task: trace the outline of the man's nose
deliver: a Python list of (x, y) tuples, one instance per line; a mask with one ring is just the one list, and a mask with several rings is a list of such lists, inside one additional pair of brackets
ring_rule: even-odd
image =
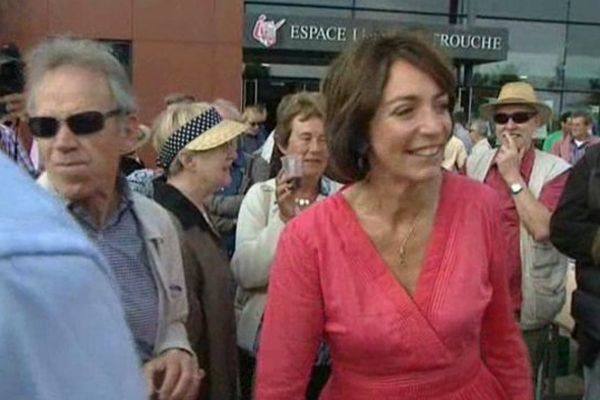
[(517, 124), (513, 121), (512, 116), (511, 119), (510, 117), (505, 125), (506, 130), (507, 129), (511, 129), (511, 130), (516, 128), (517, 126), (518, 128), (518, 124)]
[(71, 130), (65, 122), (60, 122), (59, 125), (58, 130), (53, 138), (54, 144), (57, 148), (62, 149), (70, 149), (76, 147), (78, 144), (78, 138)]

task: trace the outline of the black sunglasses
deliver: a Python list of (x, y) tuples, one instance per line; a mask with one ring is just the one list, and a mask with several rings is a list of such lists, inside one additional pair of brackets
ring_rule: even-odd
[(501, 125), (506, 124), (510, 120), (517, 124), (521, 124), (528, 121), (538, 113), (536, 112), (516, 112), (512, 114), (501, 113), (495, 114), (493, 117), (494, 122)]
[(97, 111), (87, 111), (71, 115), (64, 119), (59, 119), (52, 117), (47, 117), (43, 116), (37, 117), (30, 117), (28, 123), (32, 135), (39, 138), (50, 138), (56, 135), (60, 127), (60, 122), (65, 122), (71, 131), (76, 135), (86, 135), (98, 132), (104, 128), (106, 119), (123, 113), (121, 109), (115, 109), (104, 113)]

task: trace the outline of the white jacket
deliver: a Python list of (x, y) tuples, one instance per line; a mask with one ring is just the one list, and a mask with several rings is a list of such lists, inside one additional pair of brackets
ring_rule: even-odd
[[(267, 297), (267, 289), (271, 265), (274, 259), (279, 237), (285, 227), (285, 223), (281, 220), (275, 194), (275, 179), (271, 179), (265, 182), (258, 183), (251, 187), (243, 200), (238, 218), (236, 237), (236, 249), (231, 262), (234, 277), (238, 285), (235, 303), (235, 307), (237, 326), (237, 340), (238, 346), (254, 355), (255, 344)], [(321, 200), (338, 189), (339, 185), (324, 178), (321, 186), (322, 190), (316, 201)]]

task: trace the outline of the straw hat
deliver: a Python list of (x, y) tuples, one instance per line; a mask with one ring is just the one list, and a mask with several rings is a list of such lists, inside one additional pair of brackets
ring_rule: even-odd
[(491, 119), (497, 107), (505, 105), (525, 105), (533, 108), (541, 115), (544, 122), (547, 122), (550, 118), (552, 114), (552, 110), (545, 104), (539, 101), (532, 86), (526, 82), (519, 81), (517, 82), (511, 82), (503, 85), (496, 101), (494, 102), (482, 105), (479, 110), (482, 117), (487, 119)]
[(167, 140), (161, 149), (159, 156), (159, 162), (164, 167), (168, 167), (179, 152), (184, 149), (195, 151), (207, 151), (218, 147), (236, 138), (247, 130), (247, 125), (235, 121), (223, 119), (214, 107), (207, 104), (196, 103), (200, 108), (200, 113), (175, 131)]

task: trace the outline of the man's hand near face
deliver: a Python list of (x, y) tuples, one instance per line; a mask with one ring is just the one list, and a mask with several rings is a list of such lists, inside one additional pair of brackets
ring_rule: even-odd
[(195, 400), (198, 394), (201, 382), (205, 374), (203, 370), (199, 369), (196, 361), (191, 354), (179, 349), (172, 349), (163, 353), (159, 356), (146, 363), (143, 368), (145, 373), (151, 399), (168, 400)]
[(502, 145), (499, 149), (496, 158), (496, 164), (501, 175), (505, 182), (509, 185), (516, 183), (522, 183), (522, 179), (520, 169), (521, 162), (526, 150), (518, 148), (510, 134), (506, 133), (504, 135), (504, 140)]
[(25, 110), (25, 99), (23, 93), (14, 93), (0, 97), (0, 103), (4, 104), (7, 114), (1, 117), (3, 118), (1, 120), (3, 124), (7, 122), (11, 125), (16, 125), (20, 121), (26, 121), (27, 117)]

